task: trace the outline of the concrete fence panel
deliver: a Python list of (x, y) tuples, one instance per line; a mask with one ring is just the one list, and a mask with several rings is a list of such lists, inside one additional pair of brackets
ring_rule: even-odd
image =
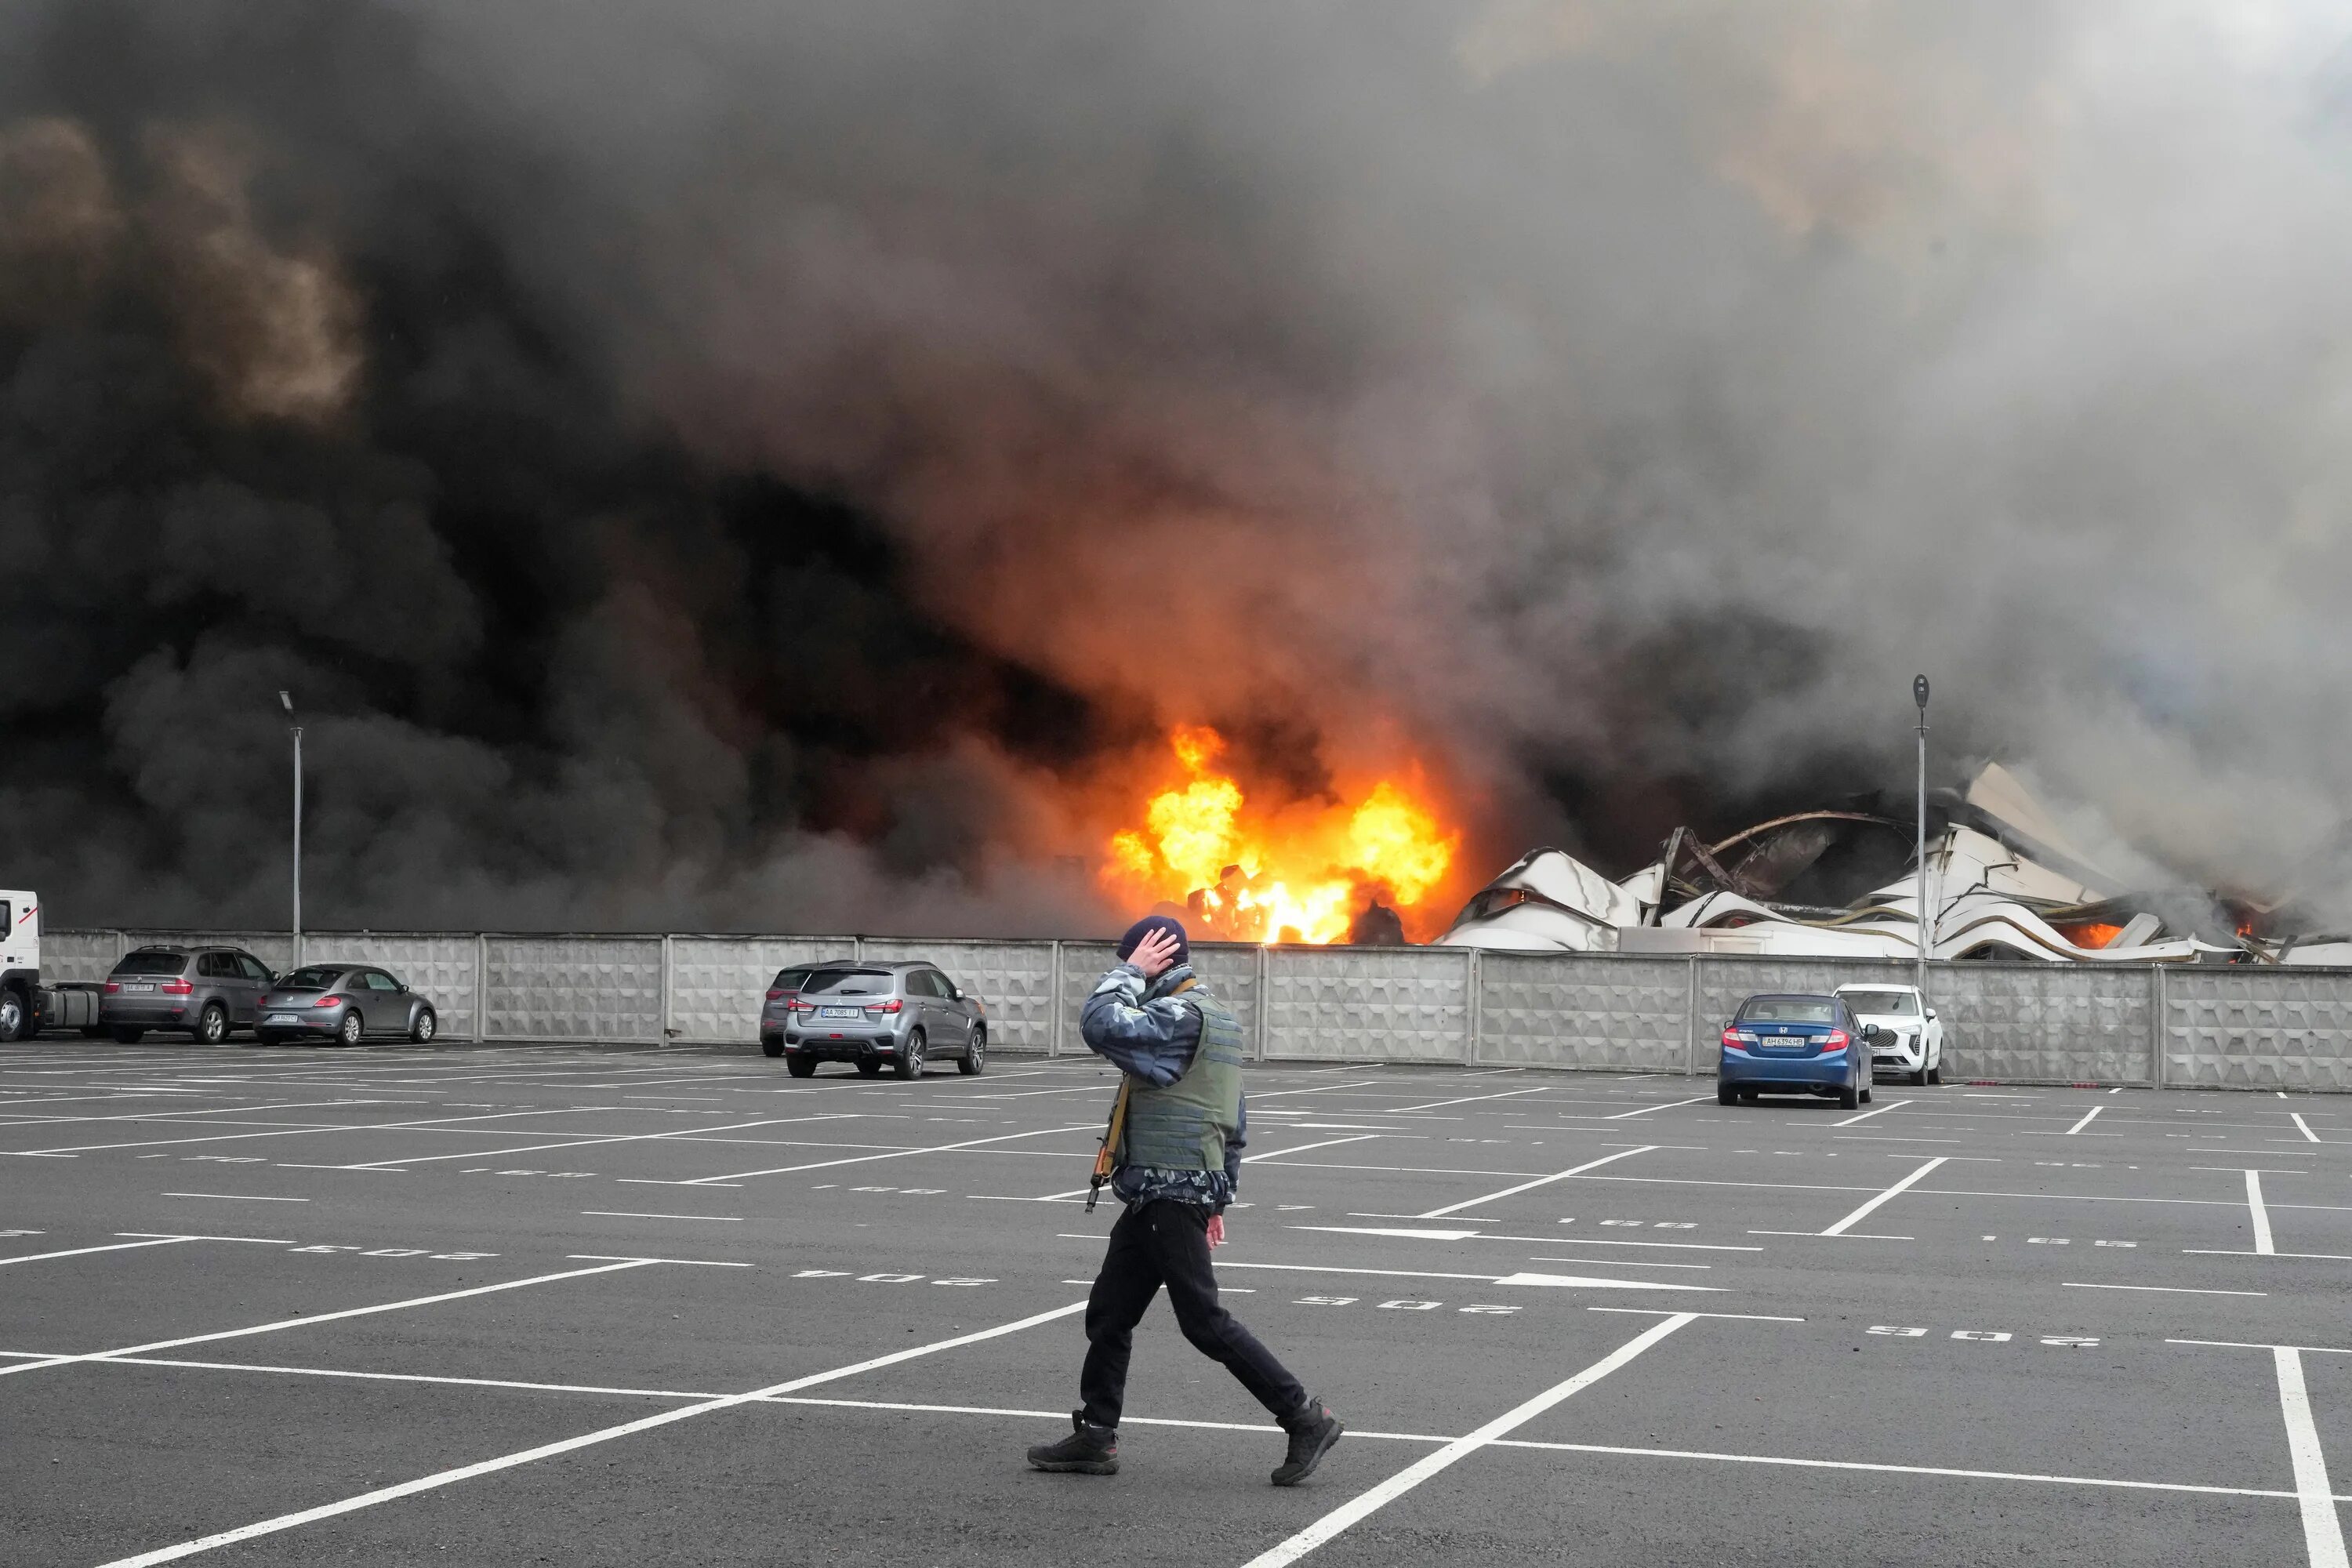
[[(1476, 1060), (1488, 1065), (1683, 1072), (1687, 1059), (1691, 960), (1674, 957), (1488, 953), (1481, 955)], [(1712, 1071), (1715, 1034), (1707, 1031), (1700, 1069)]]
[(44, 930), (41, 934), (42, 975), (45, 984), (100, 982), (107, 977), (116, 961), (130, 946), (121, 932), (110, 930)]
[(990, 1043), (995, 1047), (1044, 1052), (1052, 1047), (1055, 1003), (1054, 946), (1051, 942), (910, 941), (868, 937), (862, 942), (862, 957), (877, 962), (927, 962), (939, 967), (954, 984), (977, 995), (986, 1007)]
[(2088, 965), (1967, 963), (1937, 967), (1930, 973), (1930, 997), (1945, 1026), (1945, 1079), (1979, 1079), (2013, 1082), (2148, 1084), (2154, 1022), (2149, 974), (2144, 967), (2123, 968)]
[(1271, 1059), (1307, 1059), (1457, 1062), (1470, 1060), (1470, 953), (1460, 950), (1398, 948), (1274, 948), (1266, 951), (1265, 1056)]
[(746, 1042), (757, 1039), (764, 995), (777, 973), (787, 966), (851, 957), (853, 941), (846, 938), (677, 936), (670, 940), (667, 976), (667, 1027), (675, 1037), (696, 1042)]
[(662, 938), (578, 936), (488, 936), (483, 939), (486, 964), (486, 1038), (585, 1039), (656, 1042), (661, 1038), (663, 1002)]
[(434, 1007), (437, 1034), (447, 1038), (480, 1039), (476, 1006), (478, 992), (478, 942), (473, 936), (441, 933), (320, 933), (304, 939), (305, 963), (363, 963), (381, 967), (425, 997)]
[(2165, 1001), (2162, 1042), (2167, 1086), (2343, 1091), (2352, 1089), (2352, 971), (2285, 968), (2199, 968), (2168, 969), (2162, 976)]

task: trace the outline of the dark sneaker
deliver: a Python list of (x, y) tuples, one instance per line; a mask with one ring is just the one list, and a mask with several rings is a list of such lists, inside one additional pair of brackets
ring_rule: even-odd
[(1034, 1446), (1027, 1450), (1027, 1461), (1034, 1467), (1044, 1471), (1107, 1475), (1118, 1473), (1116, 1430), (1087, 1424), (1082, 1411), (1073, 1411), (1073, 1435), (1054, 1444)]
[(1318, 1401), (1311, 1398), (1297, 1413), (1281, 1423), (1289, 1435), (1286, 1459), (1271, 1475), (1273, 1485), (1288, 1487), (1297, 1484), (1310, 1476), (1344, 1431), (1343, 1424)]

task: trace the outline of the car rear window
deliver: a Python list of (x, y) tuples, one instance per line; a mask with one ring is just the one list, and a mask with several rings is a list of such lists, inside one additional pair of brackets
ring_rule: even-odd
[(182, 973), (188, 962), (188, 955), (182, 952), (133, 952), (121, 958), (112, 971), (113, 974), (176, 975)]
[(1917, 1013), (1916, 997), (1908, 991), (1887, 990), (1884, 991), (1847, 991), (1841, 994), (1850, 1008), (1857, 1014), (1882, 1016), (1913, 1016)]
[(324, 966), (308, 966), (292, 972), (278, 982), (278, 988), (292, 991), (325, 991), (336, 986), (345, 972), (339, 967)]
[(1825, 998), (1769, 997), (1753, 999), (1743, 1007), (1740, 1016), (1741, 1021), (1815, 1024), (1828, 1025), (1835, 1022), (1836, 1003)]
[(888, 970), (836, 969), (810, 971), (801, 988), (803, 994), (888, 994), (893, 989), (895, 976)]
[(799, 990), (811, 973), (808, 967), (793, 967), (780, 970), (772, 982), (772, 988), (782, 990)]

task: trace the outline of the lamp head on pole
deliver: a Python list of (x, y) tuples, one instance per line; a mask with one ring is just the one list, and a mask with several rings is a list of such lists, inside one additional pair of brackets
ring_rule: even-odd
[(1916, 706), (1923, 711), (1928, 704), (1930, 689), (1929, 682), (1927, 677), (1923, 674), (1915, 677), (1912, 690)]
[(281, 689), (278, 694), (284, 710), (290, 716), (293, 711), (293, 706), (289, 690)]

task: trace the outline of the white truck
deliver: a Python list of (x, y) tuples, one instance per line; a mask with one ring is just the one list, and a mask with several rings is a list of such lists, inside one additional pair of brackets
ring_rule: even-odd
[(0, 889), (0, 1043), (30, 1037), (45, 1027), (74, 1027), (87, 1034), (97, 1034), (100, 987), (90, 984), (66, 984), (44, 988), (41, 978), (41, 924), (38, 895), (29, 889)]

